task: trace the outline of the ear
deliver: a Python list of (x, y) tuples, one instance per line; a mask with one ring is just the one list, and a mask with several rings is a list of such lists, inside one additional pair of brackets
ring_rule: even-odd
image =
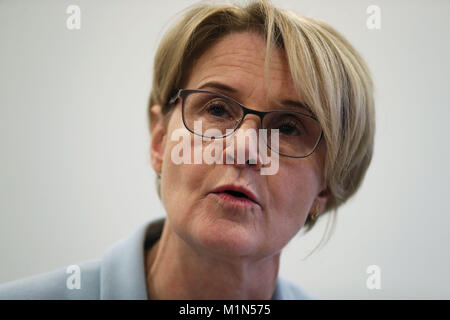
[(312, 207), (310, 211), (310, 215), (311, 214), (315, 213), (315, 210), (319, 210), (317, 213), (319, 214), (325, 210), (328, 200), (330, 196), (330, 192), (328, 188), (326, 186), (325, 188), (321, 190), (314, 200), (313, 206)]
[(151, 114), (151, 139), (150, 152), (151, 162), (152, 166), (156, 173), (161, 173), (164, 151), (165, 147), (166, 135), (166, 129), (162, 112), (162, 107), (159, 105), (153, 105), (150, 110)]

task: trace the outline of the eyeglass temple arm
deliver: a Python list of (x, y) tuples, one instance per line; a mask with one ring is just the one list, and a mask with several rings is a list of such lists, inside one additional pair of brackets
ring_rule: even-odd
[(180, 97), (180, 94), (182, 90), (183, 89), (179, 89), (176, 95), (171, 98), (170, 97), (169, 104), (174, 104), (179, 97)]

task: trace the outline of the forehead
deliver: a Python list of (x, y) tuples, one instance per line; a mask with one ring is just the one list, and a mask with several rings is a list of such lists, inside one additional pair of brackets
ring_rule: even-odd
[(217, 41), (210, 47), (197, 59), (193, 65), (192, 71), (187, 84), (188, 88), (197, 88), (208, 82), (219, 82), (237, 89), (244, 95), (252, 94), (252, 93), (265, 96), (266, 100), (278, 99), (282, 98), (296, 100), (296, 95), (288, 64), (283, 50), (278, 48), (273, 49), (270, 59), (270, 67), (269, 74), (266, 75), (264, 70), (266, 43), (262, 36), (255, 33), (247, 32), (240, 32), (227, 35)]

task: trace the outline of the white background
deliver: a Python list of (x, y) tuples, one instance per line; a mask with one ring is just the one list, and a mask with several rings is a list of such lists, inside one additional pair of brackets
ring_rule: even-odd
[[(162, 34), (177, 13), (193, 1), (21, 1), (3, 0), (0, 6), (0, 283), (52, 270), (82, 261), (101, 258), (107, 248), (150, 219), (165, 215), (154, 186), (154, 174), (149, 161), (149, 138), (146, 119), (146, 105), (151, 87), (153, 57)], [(323, 249), (304, 259), (321, 239), (327, 220), (324, 216), (310, 234), (296, 236), (283, 253), (280, 274), (299, 284), (309, 293), (325, 299), (413, 299), (450, 298), (450, 257), (448, 247), (450, 240), (449, 168), (450, 37), (449, 33), (450, 2), (444, 1), (274, 1), (275, 5), (324, 20), (343, 33), (365, 58), (372, 72), (376, 87), (377, 132), (374, 158), (360, 191), (340, 210), (336, 229), (331, 239)], [(66, 7), (72, 3), (81, 7), (81, 30), (70, 31), (66, 27)], [(368, 290), (366, 267), (374, 264), (381, 268), (381, 290)], [(381, 8), (381, 30), (368, 30), (366, 8), (373, 4)]]

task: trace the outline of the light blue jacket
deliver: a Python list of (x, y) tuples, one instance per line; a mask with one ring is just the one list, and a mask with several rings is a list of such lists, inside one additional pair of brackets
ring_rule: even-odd
[[(0, 285), (0, 299), (120, 299), (147, 300), (144, 257), (144, 250), (152, 246), (161, 235), (164, 219), (162, 218), (143, 225), (136, 230), (130, 237), (117, 243), (108, 250), (101, 261), (89, 261), (78, 264), (80, 285), (79, 289), (75, 286), (68, 284), (68, 279), (72, 277), (74, 271), (69, 268), (63, 268), (55, 271), (10, 282)], [(275, 291), (272, 300), (293, 300), (314, 299), (299, 287), (278, 276)]]

